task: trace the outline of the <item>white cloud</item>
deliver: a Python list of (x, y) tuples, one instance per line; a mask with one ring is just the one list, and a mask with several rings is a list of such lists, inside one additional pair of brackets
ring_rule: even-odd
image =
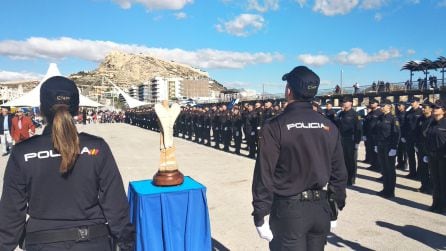
[(345, 51), (340, 52), (336, 57), (336, 61), (342, 64), (351, 65), (355, 65), (359, 67), (362, 67), (370, 63), (383, 62), (393, 58), (401, 57), (401, 53), (397, 49), (381, 50), (375, 54), (371, 55), (365, 52), (359, 48), (352, 48), (349, 52)]
[(380, 13), (376, 13), (374, 17), (375, 20), (379, 22), (380, 21), (383, 19), (383, 15)]
[(302, 54), (298, 56), (298, 59), (302, 62), (307, 65), (319, 67), (329, 63), (330, 61), (330, 60), (329, 56), (320, 54), (318, 55), (304, 54)]
[(268, 11), (271, 10), (278, 10), (279, 8), (279, 0), (263, 0), (263, 4), (262, 6), (259, 2), (259, 0), (248, 0), (248, 10), (255, 10), (263, 13)]
[(407, 52), (408, 55), (412, 55), (416, 54), (416, 51), (413, 49), (408, 49)]
[(237, 36), (247, 36), (256, 32), (260, 30), (264, 27), (264, 22), (265, 22), (264, 18), (260, 15), (250, 14), (241, 14), (234, 19), (217, 25), (216, 26), (217, 31), (221, 32), (225, 32), (232, 35)]
[(305, 3), (306, 5), (307, 0), (296, 0), (296, 1), (300, 6), (301, 8), (304, 7)]
[(184, 12), (177, 12), (179, 13), (175, 13), (174, 15), (178, 20), (185, 19), (187, 18), (187, 14)]
[(401, 57), (400, 51), (396, 49), (381, 50), (376, 53), (371, 55), (365, 52), (359, 48), (352, 48), (349, 52), (345, 51), (339, 52), (338, 54), (333, 56), (321, 54), (302, 54), (298, 56), (298, 60), (305, 64), (313, 66), (318, 67), (334, 62), (347, 65), (354, 65), (358, 67), (363, 67), (368, 64), (372, 63), (383, 62), (387, 61), (391, 59)]
[(6, 56), (13, 59), (37, 59), (35, 58), (48, 59), (78, 58), (84, 60), (98, 62), (102, 61), (107, 54), (114, 50), (117, 50), (129, 53), (144, 53), (162, 59), (170, 61), (170, 60), (200, 68), (220, 68), (243, 68), (248, 65), (270, 63), (276, 61), (281, 61), (284, 57), (279, 53), (270, 53), (260, 52), (256, 53), (225, 51), (206, 48), (193, 51), (188, 51), (181, 49), (152, 48), (140, 45), (130, 44), (121, 44), (109, 41), (91, 40), (76, 39), (65, 37), (55, 39), (51, 39), (39, 37), (32, 37), (24, 41), (10, 40), (6, 40), (0, 41), (0, 56)]
[(361, 8), (366, 9), (378, 9), (380, 8), (388, 2), (388, 0), (363, 0), (360, 6)]
[(28, 80), (40, 80), (43, 76), (43, 75), (35, 73), (25, 72), (20, 72), (2, 71), (0, 69), (0, 81), (9, 81)]
[(439, 1), (437, 4), (438, 7), (446, 7), (446, 0), (441, 0), (443, 1)]
[(408, 3), (413, 4), (419, 4), (420, 2), (420, 0), (407, 0)]
[(178, 10), (183, 9), (185, 5), (193, 3), (193, 0), (111, 0), (113, 1), (120, 5), (122, 8), (127, 9), (131, 8), (133, 4), (141, 4), (145, 6), (148, 10), (160, 10), (164, 9), (171, 10)]
[(342, 15), (349, 13), (350, 11), (358, 5), (358, 0), (316, 0), (313, 9), (313, 11), (317, 12), (321, 12), (323, 14), (327, 16)]

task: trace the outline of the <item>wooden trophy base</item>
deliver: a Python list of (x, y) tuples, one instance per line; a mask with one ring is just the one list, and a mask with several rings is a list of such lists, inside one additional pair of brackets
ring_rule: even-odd
[(184, 175), (180, 172), (177, 170), (173, 171), (159, 171), (154, 175), (153, 180), (154, 184), (157, 186), (175, 186), (180, 185), (183, 183), (184, 179)]

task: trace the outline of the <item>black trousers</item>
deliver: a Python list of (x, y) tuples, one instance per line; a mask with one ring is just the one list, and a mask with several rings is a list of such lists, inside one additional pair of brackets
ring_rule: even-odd
[(408, 158), (409, 166), (409, 175), (415, 177), (417, 177), (417, 165), (415, 155), (416, 155), (415, 152), (414, 146), (415, 148), (415, 142), (412, 140), (407, 139), (407, 145), (406, 143), (407, 148), (406, 150)]
[(256, 148), (256, 140), (257, 138), (255, 129), (250, 129), (252, 130), (247, 129), (247, 133), (249, 133), (246, 135), (247, 143), (249, 151), (249, 157), (250, 157), (254, 158), (257, 151)]
[(379, 145), (378, 148), (378, 162), (381, 167), (382, 171), (383, 181), (383, 192), (388, 195), (394, 195), (396, 182), (395, 156), (392, 157), (388, 156), (388, 154), (391, 148), (389, 146), (385, 145)]
[(219, 126), (215, 126), (217, 127), (213, 127), (212, 130), (213, 135), (215, 143), (215, 148), (219, 148), (220, 140), (220, 130)]
[(109, 236), (105, 236), (107, 237), (103, 237), (88, 241), (82, 242), (69, 241), (63, 242), (52, 243), (44, 244), (38, 244), (26, 245), (26, 251), (58, 251), (62, 250), (79, 251), (111, 251), (113, 250), (112, 246), (112, 242)]
[(342, 145), (344, 154), (344, 159), (348, 174), (348, 178), (347, 181), (348, 185), (351, 185), (355, 183), (356, 174), (357, 170), (357, 151), (355, 148), (355, 143), (352, 138), (348, 137), (348, 138), (343, 137), (341, 140)]
[(273, 239), (269, 245), (271, 251), (292, 251), (301, 250), (310, 251), (323, 250), (326, 243), (327, 236), (330, 230), (330, 207), (326, 198), (316, 201), (301, 201), (297, 199), (282, 199), (274, 200), (270, 217), (270, 225), (273, 235)]
[(427, 192), (431, 190), (431, 181), (429, 172), (429, 168), (428, 163), (425, 163), (423, 159), (425, 159), (423, 158), (429, 154), (426, 153), (421, 153), (417, 156), (419, 156), (418, 163), (418, 173), (421, 183), (421, 189)]
[(368, 139), (365, 141), (364, 142), (365, 148), (366, 152), (365, 159), (366, 160), (370, 163), (371, 163), (372, 154), (373, 150), (373, 146), (370, 141), (372, 140)]
[(407, 156), (406, 147), (406, 143), (404, 143), (400, 141), (398, 145), (397, 154), (397, 160), (398, 164), (397, 165), (399, 169), (406, 169), (407, 163)]
[(222, 141), (224, 145), (224, 150), (229, 150), (229, 146), (231, 141), (232, 136), (231, 133), (231, 128), (229, 127), (223, 127), (222, 130)]
[(446, 157), (442, 156), (431, 155), (429, 158), (429, 168), (431, 175), (433, 192), (432, 190), (433, 200), (432, 208), (442, 210), (446, 210)]
[(233, 135), (235, 147), (235, 153), (239, 154), (240, 152), (242, 140), (242, 133), (241, 128), (239, 128), (233, 131)]

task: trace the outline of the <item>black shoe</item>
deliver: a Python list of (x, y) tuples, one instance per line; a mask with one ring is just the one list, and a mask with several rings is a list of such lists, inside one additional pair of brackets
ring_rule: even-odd
[(3, 154), (2, 155), (2, 156), (6, 156), (10, 153), (5, 153)]
[(390, 198), (394, 197), (394, 194), (392, 193), (387, 193), (384, 191), (379, 191), (381, 192), (377, 192), (377, 195), (384, 198)]

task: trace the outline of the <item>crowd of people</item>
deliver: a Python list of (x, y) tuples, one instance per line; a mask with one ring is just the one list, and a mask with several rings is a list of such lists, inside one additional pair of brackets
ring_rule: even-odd
[[(369, 169), (382, 173), (383, 190), (377, 194), (387, 198), (395, 197), (396, 175), (396, 168), (403, 170), (409, 169), (408, 178), (420, 181), (420, 192), (434, 195), (431, 211), (446, 212), (446, 172), (442, 167), (446, 166), (446, 118), (444, 118), (445, 104), (439, 100), (435, 103), (422, 102), (416, 97), (409, 101), (411, 108), (407, 109), (405, 102), (398, 103), (395, 111), (393, 102), (384, 99), (381, 103), (372, 98), (367, 106), (368, 112), (364, 119), (355, 111), (351, 97), (346, 97), (342, 103), (342, 109), (339, 113), (334, 110), (332, 102), (327, 102), (325, 109), (321, 109), (320, 101), (316, 100), (312, 102), (314, 110), (318, 111), (332, 121), (340, 131), (345, 163), (348, 171), (348, 185), (355, 184), (358, 157), (357, 152), (360, 142), (364, 142), (366, 149), (366, 156), (364, 162), (370, 164)], [(234, 147), (234, 154), (241, 154), (242, 143), (246, 142), (246, 149), (250, 158), (256, 158), (258, 143), (258, 136), (264, 121), (281, 113), (286, 106), (286, 103), (275, 104), (271, 101), (258, 102), (235, 105), (230, 109), (225, 104), (200, 107), (183, 107), (174, 127), (174, 135), (202, 144), (227, 151)], [(150, 108), (143, 109), (133, 109), (125, 111), (125, 122), (140, 127), (155, 131), (160, 131), (154, 109)]]

